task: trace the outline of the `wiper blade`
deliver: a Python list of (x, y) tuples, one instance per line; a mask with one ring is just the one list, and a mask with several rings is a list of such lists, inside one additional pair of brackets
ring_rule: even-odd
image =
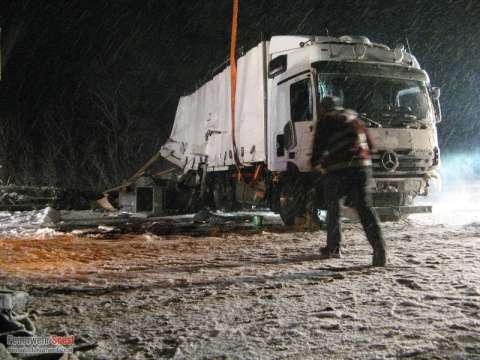
[(359, 118), (365, 121), (374, 126), (379, 128), (383, 127), (381, 123), (375, 121), (367, 117), (366, 114), (358, 114)]
[(388, 120), (388, 126), (396, 127), (401, 126), (406, 128), (410, 128), (423, 129), (428, 127), (426, 123), (425, 119), (418, 119), (417, 116), (411, 114), (397, 113), (385, 113), (381, 115)]

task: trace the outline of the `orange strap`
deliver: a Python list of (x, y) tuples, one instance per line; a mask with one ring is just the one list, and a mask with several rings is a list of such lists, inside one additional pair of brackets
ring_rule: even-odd
[(231, 88), (231, 115), (232, 137), (232, 141), (233, 153), (236, 166), (238, 172), (240, 173), (240, 162), (237, 149), (236, 142), (236, 89), (237, 77), (236, 54), (237, 35), (238, 19), (238, 0), (234, 0), (233, 5), (233, 12), (231, 34), (230, 62)]

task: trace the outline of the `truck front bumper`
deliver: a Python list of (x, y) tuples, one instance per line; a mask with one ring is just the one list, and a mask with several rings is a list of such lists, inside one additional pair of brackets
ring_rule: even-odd
[[(411, 214), (426, 214), (432, 212), (432, 206), (373, 206), (376, 212), (381, 221), (396, 221), (402, 218)], [(359, 219), (357, 212), (352, 208), (344, 206), (341, 206), (340, 212), (342, 217), (348, 218), (353, 221), (358, 223)]]
[(383, 217), (391, 217), (389, 216), (397, 217), (401, 217), (402, 215), (406, 215), (422, 213), (432, 213), (432, 206), (421, 206), (393, 206), (373, 207), (376, 211), (378, 216)]

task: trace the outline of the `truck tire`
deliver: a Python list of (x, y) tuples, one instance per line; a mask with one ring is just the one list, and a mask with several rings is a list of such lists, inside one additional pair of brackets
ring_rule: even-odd
[(317, 181), (311, 184), (307, 189), (305, 201), (306, 215), (310, 221), (310, 226), (314, 226), (321, 227), (325, 225), (326, 221), (326, 204), (324, 203), (322, 183)]
[(304, 216), (306, 209), (306, 202), (305, 200), (306, 196), (305, 185), (303, 180), (299, 173), (293, 172), (289, 172), (280, 179), (279, 202), (279, 213), (281, 218), (285, 225), (294, 225), (296, 216)]

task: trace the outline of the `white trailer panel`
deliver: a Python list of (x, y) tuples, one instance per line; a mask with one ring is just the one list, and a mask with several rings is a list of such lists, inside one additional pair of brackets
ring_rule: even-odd
[[(190, 95), (181, 97), (177, 109), (175, 120), (170, 137), (166, 143), (161, 149), (161, 155), (186, 171), (198, 168), (198, 164), (208, 158), (209, 168), (228, 166), (234, 164), (231, 128), (230, 67), (228, 67)], [(265, 43), (261, 43), (237, 60), (236, 124), (236, 141), (239, 158), (242, 164), (246, 164), (266, 160), (265, 127), (265, 118), (266, 114), (265, 103)]]

